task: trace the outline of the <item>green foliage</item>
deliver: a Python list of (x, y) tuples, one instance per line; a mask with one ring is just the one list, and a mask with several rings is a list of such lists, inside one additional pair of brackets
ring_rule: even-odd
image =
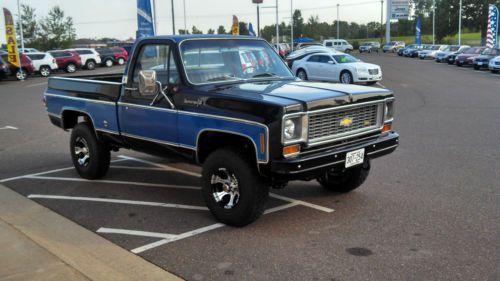
[(217, 30), (217, 34), (227, 34), (227, 33), (224, 26), (222, 25), (220, 25)]
[(352, 45), (354, 50), (358, 50), (360, 45), (359, 41), (356, 40), (352, 42)]
[[(37, 23), (36, 15), (35, 13), (35, 9), (27, 5), (22, 4), (21, 7), (22, 12), (20, 18), (22, 26), (23, 32), (23, 37), (26, 44), (31, 44), (36, 40), (36, 36), (39, 29)], [(20, 31), (18, 28), (17, 32), (20, 33)]]
[(210, 28), (207, 32), (207, 34), (214, 34), (215, 32), (216, 31)]
[(203, 32), (197, 28), (195, 27), (197, 26), (193, 26), (192, 29), (192, 34), (203, 34)]
[(242, 35), (249, 35), (248, 26), (247, 22), (241, 21), (239, 23), (239, 34)]

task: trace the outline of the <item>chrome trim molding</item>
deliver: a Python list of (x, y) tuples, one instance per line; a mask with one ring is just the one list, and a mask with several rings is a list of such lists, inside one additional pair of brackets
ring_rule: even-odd
[(160, 111), (176, 113), (178, 112), (178, 110), (165, 108), (160, 107), (156, 107), (147, 105), (142, 105), (129, 103), (121, 102), (117, 102), (117, 103), (119, 106), (132, 107), (144, 109)]
[(97, 128), (94, 130), (101, 132), (110, 134), (119, 135), (120, 135), (120, 133), (116, 131), (104, 129)]
[(86, 98), (75, 97), (71, 96), (59, 95), (55, 94), (45, 93), (44, 96), (48, 97), (61, 98), (74, 100), (81, 101), (97, 103), (116, 106), (116, 104), (115, 102), (107, 101), (97, 100)]
[(381, 149), (367, 153), (368, 156), (384, 151), (388, 150), (393, 149), (399, 146), (399, 144), (395, 144), (397, 145), (394, 145)]
[(169, 142), (151, 138), (143, 137), (132, 134), (124, 133), (122, 131), (121, 135), (127, 137), (148, 141), (161, 144), (166, 145), (172, 146), (185, 148), (193, 150), (196, 150), (196, 148), (194, 147), (182, 144)]
[[(118, 82), (114, 82), (98, 80), (94, 80), (77, 78), (64, 77), (56, 76), (57, 77), (52, 77), (49, 79), (62, 80), (75, 81), (79, 82), (94, 83), (104, 84), (113, 85), (122, 85), (122, 83)], [(115, 74), (119, 74), (121, 73), (117, 73)]]

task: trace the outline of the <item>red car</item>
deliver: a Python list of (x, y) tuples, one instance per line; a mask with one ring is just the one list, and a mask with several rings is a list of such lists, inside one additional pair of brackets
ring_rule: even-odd
[[(21, 69), (9, 63), (10, 72), (11, 74), (16, 76), (16, 79), (20, 80), (24, 80), (28, 77), (26, 76), (34, 73), (34, 68), (31, 59), (26, 55), (20, 52), (19, 57), (20, 55), (21, 65)], [(8, 53), (6, 52), (1, 52), (0, 55), (2, 59), (6, 62), (8, 62)]]
[(462, 66), (473, 65), (473, 59), (481, 54), (486, 48), (487, 47), (472, 47), (456, 57), (455, 64), (460, 67)]
[(81, 57), (76, 52), (72, 51), (61, 50), (57, 50), (55, 51), (51, 51), (47, 52), (50, 53), (56, 60), (57, 66), (58, 64), (58, 69), (64, 70), (69, 73), (74, 73), (77, 69), (81, 67)]
[(116, 47), (112, 48), (115, 59), (119, 65), (123, 65), (127, 60), (128, 62), (128, 53), (125, 48), (119, 47)]

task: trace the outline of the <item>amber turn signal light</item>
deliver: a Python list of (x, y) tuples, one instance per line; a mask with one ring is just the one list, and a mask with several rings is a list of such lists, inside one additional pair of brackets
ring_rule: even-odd
[(300, 152), (300, 145), (298, 144), (295, 145), (287, 146), (283, 148), (283, 155), (286, 157), (288, 157), (292, 155), (296, 154)]
[(382, 131), (382, 133), (390, 132), (392, 128), (392, 124), (390, 123), (386, 123), (388, 124), (384, 124)]

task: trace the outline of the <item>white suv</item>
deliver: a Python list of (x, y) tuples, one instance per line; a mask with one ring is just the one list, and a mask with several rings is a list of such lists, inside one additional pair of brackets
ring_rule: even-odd
[(343, 39), (329, 39), (323, 41), (323, 45), (326, 47), (335, 49), (335, 50), (347, 53), (353, 51), (353, 46)]
[(51, 73), (53, 71), (58, 69), (58, 66), (55, 59), (52, 55), (48, 53), (38, 52), (31, 52), (29, 53), (24, 53), (31, 59), (34, 69), (34, 71), (40, 73), (40, 75), (44, 77), (48, 77)]
[(70, 49), (70, 51), (73, 51), (80, 55), (81, 59), (81, 63), (83, 67), (89, 70), (91, 70), (95, 69), (96, 65), (100, 65), (101, 63), (101, 59), (100, 55), (95, 49), (89, 48), (77, 48), (73, 49)]

